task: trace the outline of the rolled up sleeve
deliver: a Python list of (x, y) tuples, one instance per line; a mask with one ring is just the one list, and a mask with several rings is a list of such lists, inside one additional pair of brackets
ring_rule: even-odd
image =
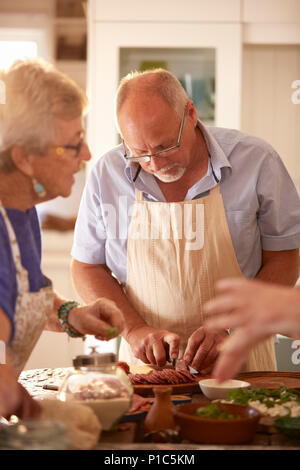
[(294, 184), (277, 153), (273, 151), (263, 161), (257, 184), (257, 193), (260, 205), (259, 211), (257, 215), (261, 236), (262, 249), (269, 251), (276, 251), (296, 249), (300, 247), (300, 199)]

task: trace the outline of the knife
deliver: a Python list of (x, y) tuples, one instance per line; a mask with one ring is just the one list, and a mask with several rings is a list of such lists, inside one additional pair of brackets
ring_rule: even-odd
[(167, 369), (171, 369), (175, 370), (176, 368), (178, 358), (172, 359), (170, 359), (168, 353), (166, 359), (167, 361), (165, 365), (163, 366), (162, 367), (155, 364), (146, 364), (153, 369), (161, 371), (162, 370)]

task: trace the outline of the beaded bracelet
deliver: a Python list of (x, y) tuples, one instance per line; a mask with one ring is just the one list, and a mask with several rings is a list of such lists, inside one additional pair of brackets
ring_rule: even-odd
[(82, 338), (85, 336), (74, 329), (69, 325), (68, 320), (69, 313), (71, 309), (76, 307), (80, 305), (78, 302), (74, 301), (68, 301), (61, 305), (58, 309), (57, 313), (58, 319), (61, 325), (61, 326), (64, 330), (70, 337), (77, 338), (81, 337)]

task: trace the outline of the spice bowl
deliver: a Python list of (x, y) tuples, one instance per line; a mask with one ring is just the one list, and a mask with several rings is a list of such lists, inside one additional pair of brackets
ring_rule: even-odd
[(251, 384), (247, 382), (239, 380), (227, 380), (223, 382), (219, 382), (215, 379), (207, 379), (199, 381), (199, 386), (203, 394), (210, 400), (223, 399), (227, 399), (227, 392), (234, 389), (241, 388), (248, 388)]
[(233, 415), (233, 419), (208, 418), (195, 415), (196, 411), (207, 406), (201, 403), (189, 403), (176, 406), (174, 411), (175, 421), (179, 426), (182, 439), (186, 439), (193, 442), (207, 444), (225, 444), (230, 445), (247, 443), (252, 441), (258, 426), (258, 424), (261, 414), (255, 409), (247, 406), (232, 404), (218, 403), (218, 407), (223, 412)]

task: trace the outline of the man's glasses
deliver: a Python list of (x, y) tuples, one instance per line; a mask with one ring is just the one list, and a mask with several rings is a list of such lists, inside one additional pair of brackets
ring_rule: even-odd
[(185, 119), (187, 104), (184, 109), (184, 110), (181, 122), (177, 144), (168, 148), (164, 149), (152, 154), (148, 154), (140, 156), (128, 156), (124, 140), (122, 140), (124, 152), (124, 158), (129, 161), (132, 162), (145, 163), (150, 161), (152, 157), (156, 157), (158, 156), (163, 157), (167, 156), (165, 154), (169, 152), (179, 148), (181, 144), (181, 142), (183, 130)]
[(78, 144), (76, 145), (63, 145), (55, 147), (56, 153), (57, 155), (62, 156), (66, 149), (67, 150), (71, 150), (75, 151), (74, 157), (77, 158), (79, 155), (81, 151), (83, 145), (85, 141), (85, 135), (84, 130), (80, 135), (80, 140)]

